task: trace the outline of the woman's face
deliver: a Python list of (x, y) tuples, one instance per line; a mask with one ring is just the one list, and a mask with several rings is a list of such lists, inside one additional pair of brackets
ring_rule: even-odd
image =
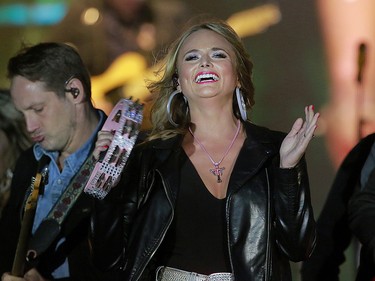
[(177, 59), (178, 81), (182, 91), (189, 101), (190, 106), (192, 101), (203, 98), (221, 97), (232, 98), (233, 92), (236, 86), (239, 86), (236, 70), (236, 63), (235, 54), (231, 44), (225, 38), (214, 31), (202, 29), (191, 34), (184, 42), (179, 51)]

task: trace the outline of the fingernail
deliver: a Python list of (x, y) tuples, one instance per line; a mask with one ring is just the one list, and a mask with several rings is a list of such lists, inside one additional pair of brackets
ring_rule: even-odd
[(110, 146), (106, 145), (102, 147), (105, 149), (108, 149), (109, 147)]
[(315, 109), (314, 105), (311, 105), (311, 109), (314, 110), (315, 110)]

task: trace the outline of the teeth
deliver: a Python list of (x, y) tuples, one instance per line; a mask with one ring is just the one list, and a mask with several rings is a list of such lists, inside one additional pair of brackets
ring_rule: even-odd
[(203, 80), (211, 80), (218, 81), (219, 79), (220, 78), (216, 75), (211, 73), (207, 74), (202, 74), (197, 76), (195, 80), (195, 82), (199, 82), (198, 83), (202, 81)]

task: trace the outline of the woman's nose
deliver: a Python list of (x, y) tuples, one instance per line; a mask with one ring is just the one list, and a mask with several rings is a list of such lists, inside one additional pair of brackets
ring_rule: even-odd
[(208, 67), (212, 66), (210, 58), (206, 56), (202, 57), (201, 63), (201, 67)]

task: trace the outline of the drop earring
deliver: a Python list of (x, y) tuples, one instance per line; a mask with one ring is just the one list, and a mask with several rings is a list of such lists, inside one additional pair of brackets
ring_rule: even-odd
[(242, 120), (245, 121), (247, 121), (247, 112), (246, 105), (244, 101), (244, 99), (239, 87), (236, 87), (236, 95), (238, 106)]
[[(172, 101), (177, 94), (182, 94), (182, 92), (178, 89), (174, 91), (173, 91), (169, 97), (167, 105), (167, 112), (168, 120), (174, 127), (178, 127), (178, 124), (174, 122), (173, 117), (173, 115), (171, 111), (171, 107)], [(186, 97), (184, 96), (183, 97), (186, 104), (187, 102)], [(186, 115), (188, 112), (188, 107), (186, 110)]]

